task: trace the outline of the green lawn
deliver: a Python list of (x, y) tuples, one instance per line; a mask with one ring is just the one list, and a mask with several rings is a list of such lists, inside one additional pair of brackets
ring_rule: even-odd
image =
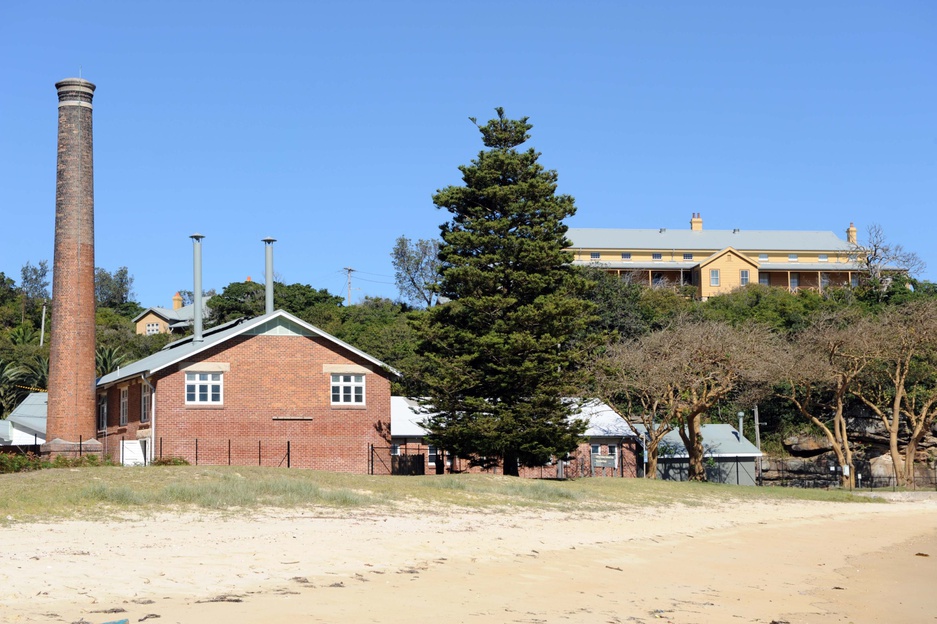
[(392, 512), (401, 502), (410, 507), (451, 506), (498, 511), (512, 508), (606, 510), (611, 506), (684, 504), (688, 505), (753, 500), (807, 500), (869, 502), (843, 491), (742, 487), (709, 484), (664, 482), (638, 479), (585, 478), (572, 481), (549, 481), (486, 475), (459, 475), (407, 477), (352, 475), (282, 468), (175, 466), (123, 467), (94, 467), (49, 469), (40, 471), (0, 475), (0, 523), (67, 518), (106, 519), (132, 511), (157, 512), (205, 509), (234, 512), (265, 507), (290, 508), (372, 508)]

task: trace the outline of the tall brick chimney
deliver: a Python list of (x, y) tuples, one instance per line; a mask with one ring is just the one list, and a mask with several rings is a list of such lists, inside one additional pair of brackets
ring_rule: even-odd
[(58, 99), (58, 143), (53, 281), (47, 424), (47, 436), (43, 454), (77, 453), (79, 441), (92, 443), (83, 447), (83, 452), (99, 452), (100, 444), (96, 441), (95, 388), (96, 375), (95, 366), (94, 214), (93, 168), (92, 101), (95, 85), (83, 79), (69, 78), (57, 83)]

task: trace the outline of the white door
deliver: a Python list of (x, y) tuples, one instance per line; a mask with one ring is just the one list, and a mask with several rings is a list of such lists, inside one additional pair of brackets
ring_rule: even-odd
[(121, 442), (121, 464), (127, 466), (145, 465), (145, 441), (141, 440), (126, 440)]

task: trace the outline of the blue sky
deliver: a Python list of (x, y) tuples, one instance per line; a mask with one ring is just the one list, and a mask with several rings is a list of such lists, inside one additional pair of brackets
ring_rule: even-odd
[(0, 209), (6, 234), (0, 244), (0, 270), (18, 281), (22, 264), (52, 258), (57, 118), (54, 82), (79, 74), (97, 85), (94, 104), (96, 264), (110, 270), (128, 266), (141, 304), (169, 306), (174, 291), (192, 288), (192, 232), (203, 233), (204, 287), (222, 288), (232, 281), (263, 278), (263, 237), (274, 236), (277, 276), (346, 295), (344, 266), (355, 268), (352, 297), (396, 296), (389, 254), (396, 237), (433, 238), (447, 217), (430, 200), (436, 189), (461, 182), (458, 166), (469, 162), (483, 146), (468, 117), (488, 120), (501, 105), (511, 117), (529, 116), (542, 164), (559, 172), (560, 191), (574, 196), (579, 210), (570, 227), (681, 228), (699, 211), (707, 228), (832, 230), (842, 237), (851, 220), (862, 232), (873, 223), (928, 263), (923, 278), (937, 282), (937, 107), (937, 3), (929, 2), (383, 2), (203, 2), (5, 1), (0, 4), (0, 59), (6, 86), (0, 105)]

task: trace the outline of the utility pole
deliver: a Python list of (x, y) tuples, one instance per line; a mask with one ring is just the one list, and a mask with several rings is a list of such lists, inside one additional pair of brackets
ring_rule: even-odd
[[(754, 418), (755, 434), (756, 442), (756, 446), (759, 452), (761, 452), (760, 427), (760, 422), (758, 406), (757, 404), (753, 407)], [(763, 473), (762, 456), (759, 454), (756, 471), (756, 483), (763, 484)]]
[(346, 267), (342, 270), (346, 271), (347, 277), (347, 305), (350, 306), (351, 304), (352, 278), (352, 273), (356, 271), (351, 267)]

